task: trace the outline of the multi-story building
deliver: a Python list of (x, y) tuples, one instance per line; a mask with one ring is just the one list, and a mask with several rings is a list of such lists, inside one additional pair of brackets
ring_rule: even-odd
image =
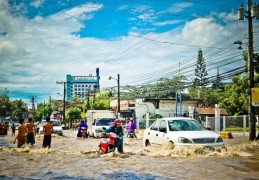
[(99, 80), (100, 82), (99, 69), (100, 68), (96, 68), (96, 76), (94, 76), (91, 74), (87, 76), (76, 76), (66, 75), (66, 100), (69, 101), (70, 101), (72, 96), (75, 96), (81, 99), (82, 101), (90, 96), (90, 93), (94, 92), (99, 91), (100, 87)]

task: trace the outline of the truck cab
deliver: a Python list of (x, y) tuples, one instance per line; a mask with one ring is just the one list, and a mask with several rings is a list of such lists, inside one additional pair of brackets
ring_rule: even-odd
[(97, 118), (95, 119), (94, 120), (94, 121), (92, 125), (92, 134), (90, 134), (94, 137), (102, 137), (103, 127), (107, 129), (107, 128), (111, 126), (111, 124), (114, 120), (114, 118)]

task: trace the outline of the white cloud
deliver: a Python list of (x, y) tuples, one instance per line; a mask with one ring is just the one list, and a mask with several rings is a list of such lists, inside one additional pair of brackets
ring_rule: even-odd
[[(176, 29), (163, 33), (151, 33), (147, 35), (138, 34), (159, 41), (173, 42), (170, 44), (165, 44), (146, 40), (130, 36), (121, 37), (111, 41), (103, 40), (95, 38), (80, 38), (80, 36), (72, 35), (72, 33), (77, 32), (84, 26), (80, 18), (87, 19), (94, 17), (90, 13), (101, 9), (103, 5), (90, 5), (97, 8), (90, 8), (87, 6), (82, 6), (67, 10), (45, 18), (38, 16), (32, 19), (19, 18), (11, 16), (6, 12), (1, 9), (0, 14), (0, 27), (9, 33), (7, 38), (1, 38), (0, 49), (0, 75), (4, 81), (0, 83), (0, 88), (9, 87), (13, 89), (21, 89), (29, 91), (35, 90), (39, 93), (51, 90), (53, 97), (57, 92), (62, 92), (62, 86), (56, 84), (56, 81), (64, 81), (67, 74), (76, 75), (82, 75), (95, 74), (95, 68), (100, 67), (101, 83), (101, 87), (105, 87), (117, 84), (108, 80), (109, 75), (115, 76), (119, 73), (121, 76), (121, 84), (126, 84), (137, 79), (129, 79), (133, 75), (139, 75), (147, 73), (154, 72), (175, 64), (176, 70), (179, 62), (180, 61), (196, 54), (198, 48), (190, 46), (183, 46), (177, 45), (177, 43), (207, 46), (228, 35), (228, 28), (214, 22), (213, 19), (195, 19), (186, 23), (182, 30)], [(143, 20), (148, 21), (152, 21), (155, 17), (146, 14), (138, 17)], [(162, 23), (172, 24), (176, 21), (163, 21), (155, 25), (163, 25)], [(140, 7), (144, 10), (148, 7)], [(21, 74), (26, 71), (28, 74)], [(72, 15), (68, 17), (66, 14)], [(73, 16), (78, 18), (71, 18)]]
[(71, 19), (76, 20), (75, 18), (78, 18), (77, 21), (91, 19), (92, 17), (92, 15), (86, 15), (86, 13), (89, 13), (97, 11), (101, 9), (102, 7), (102, 5), (100, 4), (86, 4), (88, 5), (78, 6), (80, 7), (75, 7), (71, 9), (58, 13), (53, 16), (52, 17), (53, 20), (59, 21), (67, 19)]
[(166, 10), (166, 12), (177, 13), (182, 11), (186, 9), (187, 8), (191, 7), (193, 4), (194, 3), (174, 3), (176, 4), (172, 4), (172, 6)]
[(160, 22), (156, 22), (152, 23), (153, 25), (158, 26), (163, 26), (167, 25), (178, 24), (183, 22), (183, 20), (169, 20), (171, 21), (167, 20), (169, 21)]
[(44, 2), (46, 0), (32, 0), (34, 1), (30, 2), (30, 5), (36, 8), (40, 7)]

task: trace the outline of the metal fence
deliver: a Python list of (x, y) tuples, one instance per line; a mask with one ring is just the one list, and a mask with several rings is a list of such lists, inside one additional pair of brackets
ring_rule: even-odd
[(148, 126), (147, 128), (147, 121), (146, 123), (147, 120), (144, 118), (139, 118), (138, 121), (139, 122), (138, 129), (144, 129), (148, 128), (148, 127), (154, 123), (157, 119), (149, 119)]
[[(215, 120), (217, 118), (213, 117), (206, 117), (205, 126), (207, 128), (211, 130), (211, 131), (215, 131), (218, 129), (221, 131), (228, 131), (243, 132), (243, 134), (244, 136), (246, 132), (249, 132), (249, 116), (247, 115), (244, 115), (240, 116), (223, 116), (219, 118), (219, 126), (220, 127), (216, 128), (217, 124)], [(257, 117), (257, 123), (258, 121), (258, 115)], [(257, 124), (258, 126), (258, 123)]]

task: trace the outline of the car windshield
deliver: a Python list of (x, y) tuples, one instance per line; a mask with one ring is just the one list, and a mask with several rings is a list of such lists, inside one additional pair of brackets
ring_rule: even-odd
[(190, 120), (186, 119), (187, 120), (174, 120), (168, 121), (169, 126), (169, 130), (172, 131), (202, 131), (206, 130), (204, 126), (203, 126), (198, 122), (194, 120)]
[(114, 119), (112, 118), (104, 118), (102, 119), (98, 119), (96, 123), (97, 126), (110, 126), (111, 122), (113, 122)]

